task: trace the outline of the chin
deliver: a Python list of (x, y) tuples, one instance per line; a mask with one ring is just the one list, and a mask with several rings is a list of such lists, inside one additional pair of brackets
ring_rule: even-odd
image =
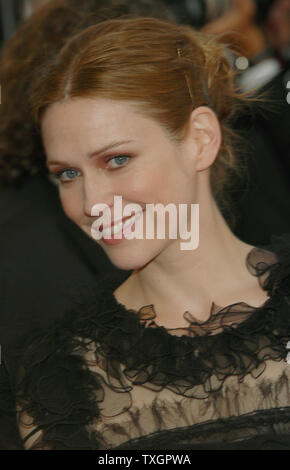
[(106, 253), (112, 264), (117, 268), (121, 270), (138, 270), (145, 266), (145, 265), (151, 261), (151, 259), (146, 260), (145, 261), (144, 256), (140, 257), (133, 253), (129, 254), (126, 256), (119, 256), (116, 254), (115, 256), (110, 253), (110, 255), (107, 250)]
[(107, 256), (110, 260), (113, 265), (122, 270), (138, 270), (143, 268), (157, 257), (162, 250), (160, 246), (160, 240), (147, 240), (146, 243), (147, 244), (146, 248), (142, 242), (141, 246), (123, 247), (119, 246), (111, 247), (106, 247), (102, 246)]

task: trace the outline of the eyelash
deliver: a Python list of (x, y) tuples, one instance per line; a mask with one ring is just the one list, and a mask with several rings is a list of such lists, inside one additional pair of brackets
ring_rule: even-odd
[[(124, 158), (124, 157), (130, 160), (132, 158), (128, 155), (124, 154), (120, 154), (120, 155), (115, 156), (108, 159), (106, 162), (107, 163), (115, 159), (120, 158)], [(116, 167), (118, 168), (122, 168), (127, 165), (123, 165), (123, 166)]]
[[(67, 168), (54, 173), (53, 172), (53, 177), (54, 177), (62, 184), (64, 184), (69, 183), (75, 179), (75, 178), (66, 181), (62, 181), (61, 178), (64, 174), (66, 172), (70, 171), (74, 171), (78, 173), (78, 170), (74, 170), (73, 168)], [(115, 156), (108, 159), (106, 162), (107, 163), (115, 159), (125, 157), (129, 160), (132, 158), (128, 155), (122, 154)], [(114, 168), (110, 171), (114, 171), (120, 168), (120, 169), (125, 167), (126, 165), (125, 163), (124, 165), (117, 167)], [(128, 162), (129, 161), (125, 162), (128, 163)]]

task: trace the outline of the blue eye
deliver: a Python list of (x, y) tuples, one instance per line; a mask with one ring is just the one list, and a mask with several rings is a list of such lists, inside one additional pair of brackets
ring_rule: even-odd
[(79, 172), (77, 170), (71, 169), (65, 169), (67, 170), (62, 170), (54, 175), (56, 178), (62, 182), (69, 182), (73, 180), (77, 176)]
[[(79, 176), (80, 172), (76, 170), (71, 168), (67, 168), (59, 171), (56, 173), (52, 173), (52, 176), (61, 183), (67, 183), (71, 182), (76, 179), (77, 176)], [(114, 164), (109, 164), (110, 169), (116, 169), (124, 167), (131, 158), (130, 156), (124, 155), (119, 155), (108, 159), (107, 164), (114, 161)]]
[[(115, 160), (116, 164), (115, 166), (110, 166), (113, 168), (119, 168), (124, 166), (131, 157), (130, 157), (126, 155), (121, 155), (114, 157), (109, 160), (108, 162), (113, 162), (111, 161)], [(125, 162), (124, 160), (125, 158)]]

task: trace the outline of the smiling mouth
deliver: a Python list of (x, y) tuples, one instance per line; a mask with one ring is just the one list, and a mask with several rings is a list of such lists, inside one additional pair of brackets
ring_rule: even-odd
[(108, 229), (114, 226), (115, 225), (116, 225), (120, 224), (124, 222), (133, 216), (128, 216), (124, 217), (124, 218), (117, 221), (112, 220), (111, 224), (108, 224), (104, 226), (105, 225), (101, 224), (99, 230), (102, 231), (105, 229)]
[(126, 231), (127, 228), (135, 223), (136, 220), (140, 217), (143, 212), (144, 211), (140, 211), (132, 216), (129, 216), (125, 217), (120, 221), (116, 223), (112, 222), (111, 225), (107, 225), (104, 228), (102, 224), (99, 229), (102, 233), (103, 237), (110, 236), (114, 235), (122, 231)]

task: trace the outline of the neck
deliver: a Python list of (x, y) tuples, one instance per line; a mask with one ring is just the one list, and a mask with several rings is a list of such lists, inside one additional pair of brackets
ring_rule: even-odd
[(237, 298), (242, 286), (250, 288), (250, 284), (258, 281), (248, 272), (245, 262), (246, 256), (252, 247), (241, 241), (232, 233), (221, 214), (215, 202), (211, 196), (206, 196), (211, 192), (204, 192), (200, 206), (200, 227), (199, 246), (196, 250), (181, 251), (179, 247), (180, 240), (175, 240), (156, 258), (141, 269), (134, 271), (127, 281), (115, 291), (116, 298), (127, 307), (137, 310), (145, 305), (153, 304), (157, 313), (158, 322), (169, 327), (174, 327), (182, 321), (182, 314), (187, 310), (200, 321), (207, 320), (213, 302), (221, 307), (243, 300)]

